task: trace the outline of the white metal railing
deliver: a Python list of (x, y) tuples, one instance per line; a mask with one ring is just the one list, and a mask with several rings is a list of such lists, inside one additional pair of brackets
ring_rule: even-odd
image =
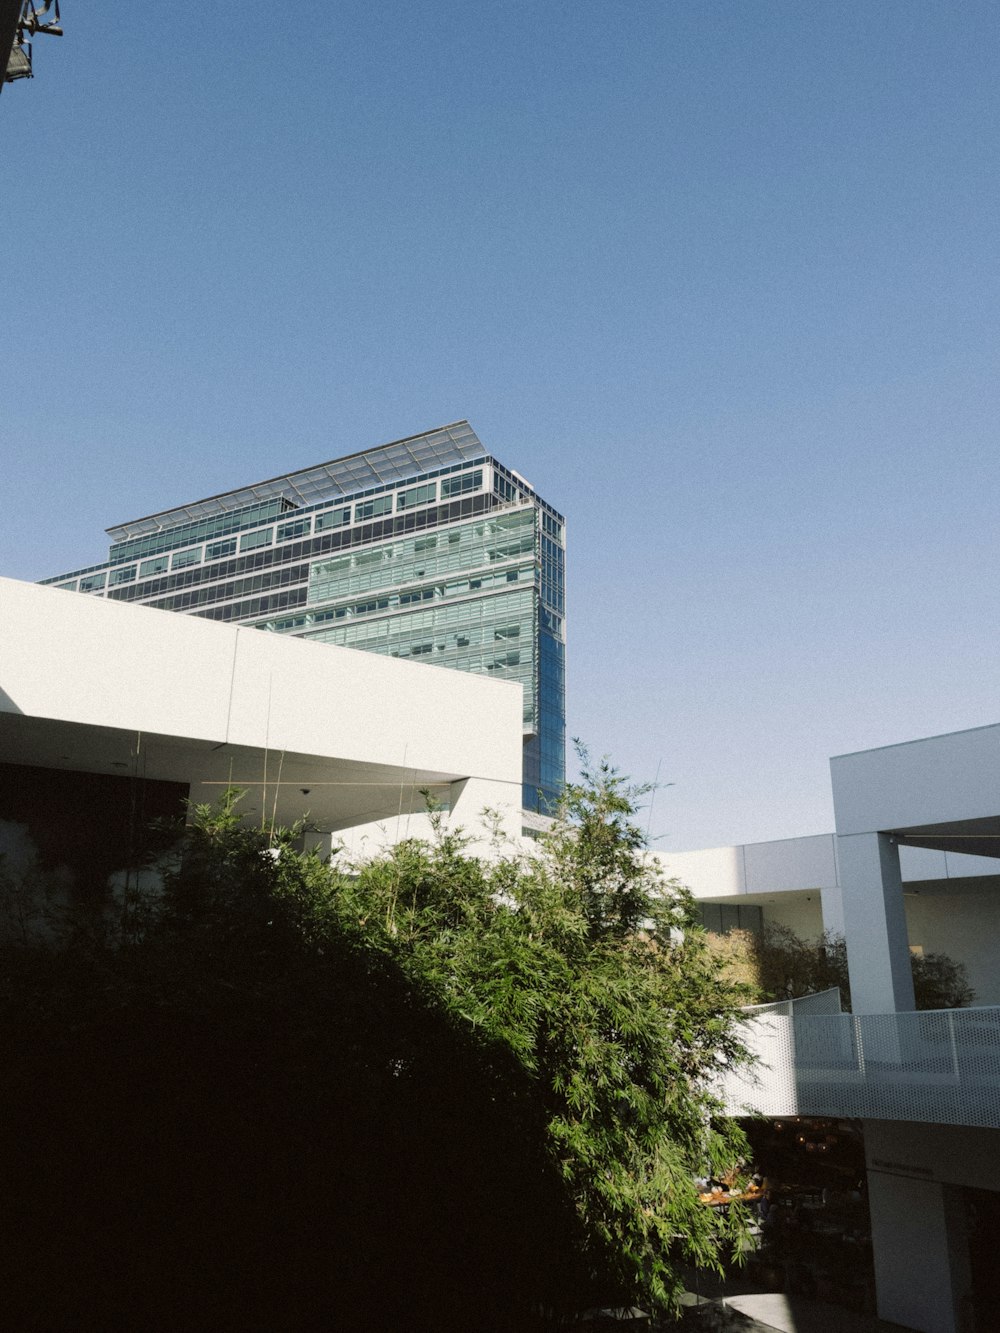
[(750, 1014), (746, 1036), (759, 1061), (751, 1072), (729, 1072), (722, 1078), (722, 1094), (731, 1113), (752, 1110), (767, 1115), (816, 1115), (913, 1121), (1000, 1128), (1000, 1007), (867, 1015), (806, 1012), (793, 1006), (791, 1014), (770, 1012)]

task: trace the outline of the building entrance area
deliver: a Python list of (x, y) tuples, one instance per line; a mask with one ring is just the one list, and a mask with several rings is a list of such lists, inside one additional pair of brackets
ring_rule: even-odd
[(863, 1137), (860, 1122), (820, 1118), (785, 1118), (744, 1123), (753, 1151), (753, 1165), (761, 1177), (765, 1195), (758, 1205), (759, 1229), (756, 1248), (748, 1262), (746, 1274), (764, 1290), (813, 1299), (861, 1313), (873, 1313), (875, 1304), (873, 1264)]

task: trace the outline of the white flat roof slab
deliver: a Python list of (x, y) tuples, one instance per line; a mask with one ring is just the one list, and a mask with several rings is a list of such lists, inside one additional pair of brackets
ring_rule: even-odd
[(1000, 816), (1000, 723), (984, 727), (831, 758), (830, 762), (837, 833), (842, 835), (886, 831)]
[(207, 620), (0, 578), (0, 713), (78, 723), (82, 725), (337, 758), (360, 763), (448, 772), (500, 780), (520, 778), (522, 756), (521, 685)]
[(198, 784), (198, 799), (209, 799), (230, 782), (249, 789), (247, 804), (285, 822), (308, 810), (330, 830), (424, 808), (420, 788), (431, 787), (447, 802), (449, 785), (472, 779), (485, 804), (521, 809), (522, 685), (386, 657), (0, 578), (0, 757), (7, 763), (135, 775)]

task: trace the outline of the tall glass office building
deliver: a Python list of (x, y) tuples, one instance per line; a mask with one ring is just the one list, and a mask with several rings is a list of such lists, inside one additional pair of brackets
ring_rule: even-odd
[(544, 811), (561, 790), (565, 771), (565, 657), (564, 519), (522, 478), (489, 455), (466, 420), (435, 430), (108, 528), (112, 543), (106, 562), (42, 581), (68, 590), (226, 621), (520, 682), (524, 693), (524, 806)]

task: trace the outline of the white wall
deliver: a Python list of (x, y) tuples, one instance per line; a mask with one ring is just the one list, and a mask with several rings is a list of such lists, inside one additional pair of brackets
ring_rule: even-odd
[(659, 853), (657, 857), (666, 875), (677, 878), (691, 889), (695, 897), (720, 898), (743, 894), (767, 894), (836, 885), (837, 875), (833, 835), (827, 834), (752, 844), (683, 852)]
[[(445, 815), (445, 826), (451, 832), (460, 832), (468, 841), (467, 850), (474, 855), (490, 857), (497, 851), (503, 856), (514, 856), (534, 851), (534, 844), (527, 845), (520, 835), (520, 809), (510, 810), (510, 789), (507, 784), (475, 779), (451, 785), (448, 811)], [(342, 861), (347, 863), (364, 861), (386, 852), (399, 841), (408, 839), (433, 840), (435, 835), (430, 816), (423, 810), (404, 810), (385, 818), (360, 824), (334, 832), (331, 839), (334, 849), (339, 848)], [(502, 814), (503, 837), (498, 848), (494, 846), (492, 821), (485, 815), (488, 810)]]
[(744, 845), (747, 893), (771, 893), (809, 888), (823, 888), (837, 885), (837, 867), (833, 834), (820, 835)]
[(788, 927), (803, 940), (814, 940), (823, 934), (824, 926), (820, 893), (788, 893), (769, 898), (762, 903), (765, 921)]
[(657, 862), (666, 878), (678, 880), (689, 889), (696, 898), (728, 898), (747, 892), (742, 845), (682, 852), (663, 852), (652, 854), (651, 859)]
[(843, 929), (834, 835), (828, 834), (738, 846), (657, 854), (664, 873), (685, 883), (696, 898), (734, 902), (745, 901), (763, 907), (766, 918), (786, 925), (804, 938), (814, 938), (826, 929), (840, 933)]

